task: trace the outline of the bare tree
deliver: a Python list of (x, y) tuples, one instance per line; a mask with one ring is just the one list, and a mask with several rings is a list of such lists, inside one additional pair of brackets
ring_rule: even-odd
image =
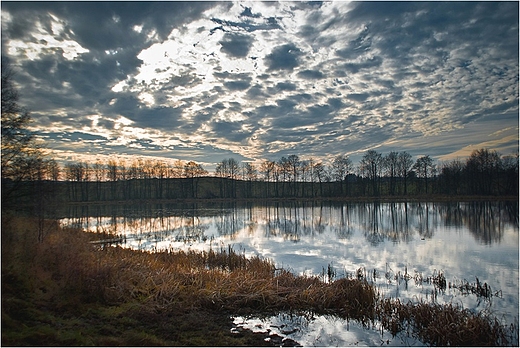
[(270, 196), (270, 183), (274, 178), (274, 173), (276, 165), (275, 161), (265, 160), (261, 163), (260, 168), (260, 170), (259, 170), (263, 177), (264, 181), (266, 181), (265, 188), (265, 196), (268, 197)]
[(2, 55), (1, 62), (1, 166), (2, 190), (2, 205), (4, 209), (8, 209), (16, 202), (15, 197), (22, 195), (21, 189), (23, 181), (31, 180), (32, 165), (37, 162), (42, 162), (43, 154), (37, 146), (33, 133), (28, 130), (31, 119), (29, 112), (23, 107), (19, 105), (19, 96), (14, 84), (14, 73), (7, 58)]
[(245, 162), (242, 166), (243, 174), (243, 178), (247, 183), (247, 188), (246, 193), (248, 197), (252, 197), (253, 193), (253, 184), (257, 179), (258, 172), (253, 164), (249, 162)]
[(192, 196), (193, 198), (197, 198), (198, 194), (197, 195), (198, 185), (198, 178), (199, 178), (208, 174), (208, 172), (201, 166), (203, 165), (198, 164), (193, 161), (189, 161), (185, 166), (184, 171), (184, 175), (185, 177), (190, 179), (191, 184)]
[(412, 156), (408, 153), (405, 151), (398, 153), (397, 171), (398, 175), (401, 179), (403, 182), (403, 194), (407, 196), (407, 188), (408, 190), (407, 180), (413, 164)]
[(471, 193), (490, 195), (493, 191), (493, 187), (496, 183), (498, 171), (501, 165), (500, 155), (495, 151), (488, 150), (483, 148), (472, 152), (466, 163), (467, 179), (470, 184)]
[(360, 163), (360, 169), (362, 176), (369, 179), (372, 184), (372, 195), (379, 195), (380, 192), (379, 187), (379, 183), (381, 175), (382, 167), (382, 155), (374, 150), (368, 150), (363, 157)]
[(181, 160), (177, 160), (173, 163), (173, 167), (170, 170), (170, 176), (173, 178), (180, 178), (184, 175), (183, 174), (185, 163)]
[(519, 154), (517, 151), (516, 153), (502, 158), (502, 169), (504, 173), (504, 179), (501, 186), (501, 193), (508, 195), (518, 195), (519, 189)]
[(398, 152), (393, 151), (384, 157), (384, 167), (386, 170), (386, 175), (389, 179), (389, 194), (394, 196), (396, 189), (396, 179), (398, 171), (398, 167), (399, 157)]
[(459, 160), (454, 160), (447, 163), (442, 163), (440, 171), (440, 177), (442, 190), (446, 194), (459, 194), (463, 193), (463, 180), (464, 164)]
[(287, 164), (290, 169), (290, 171), (289, 169), (290, 177), (292, 180), (293, 185), (292, 186), (292, 195), (296, 197), (297, 187), (297, 183), (299, 179), (300, 168), (301, 162), (299, 156), (295, 155), (289, 155), (287, 159)]
[(313, 169), (313, 174), (314, 178), (318, 181), (319, 185), (320, 192), (320, 196), (323, 196), (323, 181), (326, 179), (325, 166), (320, 162), (314, 164)]
[(436, 172), (436, 169), (432, 158), (428, 155), (421, 157), (417, 159), (412, 169), (416, 170), (417, 176), (423, 179), (425, 186), (425, 193), (428, 194), (428, 179), (434, 176)]
[(236, 181), (238, 178), (240, 171), (240, 167), (238, 162), (233, 158), (228, 158), (230, 159), (225, 159), (218, 163), (216, 169), (216, 175), (222, 179), (220, 185), (221, 195), (227, 197), (236, 197)]
[(331, 173), (334, 180), (340, 183), (340, 194), (343, 195), (347, 193), (348, 187), (344, 190), (343, 183), (347, 184), (347, 176), (353, 169), (352, 161), (350, 159), (347, 155), (338, 155), (333, 159), (331, 166)]

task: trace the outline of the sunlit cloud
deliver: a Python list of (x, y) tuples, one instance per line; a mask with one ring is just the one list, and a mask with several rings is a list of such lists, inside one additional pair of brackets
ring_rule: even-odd
[[(114, 2), (85, 4), (63, 3), (36, 4), (6, 3), (2, 5), (2, 48), (19, 70), (17, 82), (21, 89), (21, 100), (32, 112), (36, 129), (43, 134), (72, 134), (75, 130), (104, 137), (103, 152), (116, 155), (127, 146), (131, 153), (162, 156), (167, 149), (174, 158), (191, 159), (189, 151), (177, 152), (170, 147), (194, 150), (194, 157), (212, 166), (226, 156), (254, 162), (295, 154), (304, 157), (330, 158), (338, 154), (349, 154), (356, 162), (367, 148), (382, 151), (407, 151), (415, 155), (426, 153), (439, 160), (463, 156), (480, 145), (508, 154), (518, 150), (518, 3), (434, 3), (412, 2), (399, 3), (345, 2), (313, 3), (268, 2), (217, 2), (131, 3), (125, 8)], [(48, 136), (49, 147), (66, 141), (66, 137)], [(502, 120), (500, 129), (491, 123), (493, 118)], [(91, 151), (78, 145), (73, 151)], [(126, 123), (116, 122), (123, 117)]]

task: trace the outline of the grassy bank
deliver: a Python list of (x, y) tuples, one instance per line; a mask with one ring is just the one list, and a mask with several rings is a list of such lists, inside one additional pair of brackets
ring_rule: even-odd
[(243, 331), (238, 334), (231, 334), (231, 314), (267, 313), (287, 309), (311, 309), (318, 313), (334, 311), (365, 320), (373, 315), (375, 292), (366, 282), (347, 280), (326, 284), (315, 278), (296, 277), (287, 271), (276, 271), (271, 261), (256, 258), (249, 259), (230, 250), (203, 253), (189, 252), (165, 252), (152, 254), (118, 248), (103, 248), (98, 244), (88, 243), (99, 237), (72, 229), (60, 229), (47, 222), (44, 243), (37, 243), (36, 222), (29, 219), (3, 219), (2, 234), (2, 345), (9, 345), (205, 345), (248, 346), (269, 345), (264, 339), (264, 335)]
[[(402, 304), (398, 301), (379, 298), (375, 288), (364, 279), (343, 279), (327, 282), (318, 277), (301, 277), (284, 270), (277, 270), (270, 261), (258, 257), (248, 258), (230, 249), (205, 252), (187, 251), (148, 253), (90, 243), (100, 237), (72, 229), (62, 229), (48, 221), (44, 227), (45, 237), (42, 243), (37, 242), (37, 221), (3, 216), (2, 221), (2, 345), (70, 345), (183, 346), (187, 345), (256, 346), (273, 344), (264, 340), (264, 335), (243, 331), (237, 334), (231, 333), (231, 315), (265, 315), (287, 310), (336, 315), (340, 317), (357, 320), (367, 325), (377, 319), (392, 333), (410, 329), (426, 342), (438, 345), (506, 345), (509, 332), (492, 318), (473, 314), (455, 306), (435, 306), (428, 304)], [(463, 339), (444, 334), (447, 327)]]

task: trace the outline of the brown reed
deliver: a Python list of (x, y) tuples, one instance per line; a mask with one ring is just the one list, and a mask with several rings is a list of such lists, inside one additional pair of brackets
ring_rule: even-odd
[(404, 331), (412, 332), (424, 342), (436, 346), (505, 346), (518, 341), (518, 329), (513, 327), (507, 327), (501, 324), (497, 318), (483, 313), (476, 314), (455, 304), (450, 303), (441, 305), (441, 304), (421, 302), (417, 303), (403, 303), (397, 299), (384, 299), (379, 303), (378, 316), (384, 329), (388, 330), (394, 336), (398, 333)]

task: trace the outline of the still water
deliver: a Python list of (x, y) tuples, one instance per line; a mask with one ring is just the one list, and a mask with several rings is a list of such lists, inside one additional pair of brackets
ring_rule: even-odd
[[(455, 303), (475, 311), (485, 311), (496, 316), (506, 324), (518, 322), (519, 312), (519, 231), (517, 202), (383, 203), (313, 203), (293, 202), (266, 204), (223, 204), (215, 205), (187, 204), (181, 205), (167, 204), (136, 206), (96, 206), (70, 207), (61, 220), (62, 225), (77, 226), (90, 231), (104, 232), (121, 237), (123, 247), (144, 250), (218, 250), (229, 246), (248, 255), (259, 255), (272, 260), (276, 265), (302, 275), (320, 275), (327, 281), (327, 270), (333, 268), (336, 277), (353, 276), (360, 271), (374, 284), (385, 297), (397, 297), (403, 300), (447, 302)], [(283, 314), (270, 318), (236, 318), (235, 322), (240, 326), (281, 334), (293, 339), (306, 346), (384, 345), (424, 345), (404, 334), (394, 338), (376, 328), (369, 329), (332, 317), (321, 316), (312, 318)], [(492, 297), (485, 298), (463, 292), (455, 286), (466, 284), (475, 285), (477, 280), (490, 285)], [(443, 273), (448, 286), (441, 291), (426, 280)]]

